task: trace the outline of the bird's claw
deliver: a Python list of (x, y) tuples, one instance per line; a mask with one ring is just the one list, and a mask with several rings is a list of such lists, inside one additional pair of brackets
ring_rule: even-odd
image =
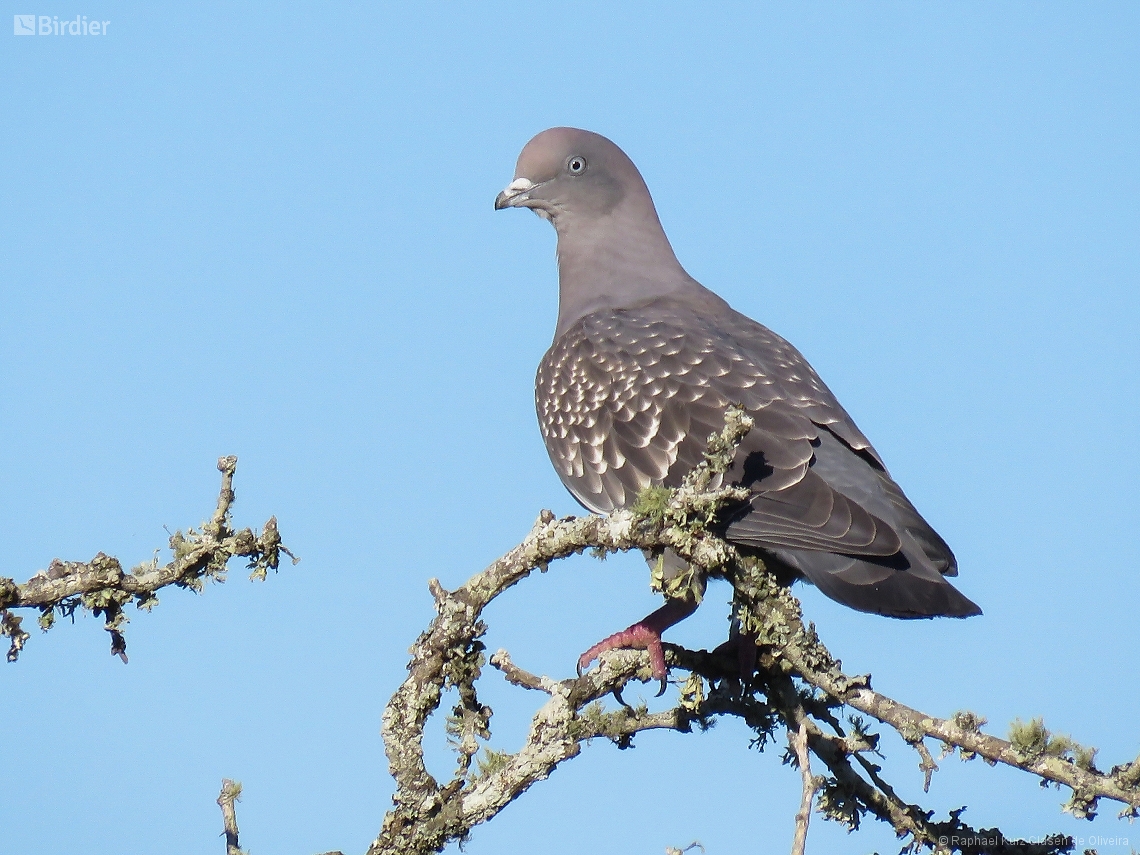
[(607, 639), (593, 646), (579, 657), (576, 664), (576, 673), (578, 678), (582, 677), (588, 669), (591, 664), (599, 659), (601, 653), (611, 648), (603, 646), (611, 639)]
[[(655, 697), (661, 697), (667, 689), (667, 671), (660, 634), (642, 624), (635, 624), (627, 629), (610, 636), (596, 644), (580, 656), (576, 664), (577, 675), (580, 679), (587, 668), (606, 651), (617, 649), (645, 649), (650, 657), (651, 677), (659, 681), (660, 687)], [(613, 693), (618, 702), (628, 709), (632, 709), (622, 698), (621, 689), (616, 689)]]

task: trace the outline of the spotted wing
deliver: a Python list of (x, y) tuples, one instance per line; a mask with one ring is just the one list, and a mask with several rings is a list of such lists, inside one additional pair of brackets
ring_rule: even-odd
[[(799, 353), (780, 337), (744, 317), (704, 318), (680, 304), (661, 299), (644, 307), (593, 313), (558, 338), (540, 365), (536, 388), (539, 419), (549, 454), (564, 483), (583, 505), (598, 513), (629, 505), (648, 484), (675, 485), (701, 458), (708, 436), (723, 427), (725, 409), (731, 402), (745, 406), (756, 422), (742, 444), (728, 476), (749, 486), (754, 494), (748, 513), (737, 523), (741, 537), (771, 546), (882, 556), (896, 554), (901, 542), (891, 527), (812, 470), (821, 430), (831, 429), (851, 439), (852, 453), (865, 450), (872, 464), (878, 465), (877, 455)], [(752, 327), (745, 336), (740, 328), (745, 322)]]
[(648, 484), (675, 485), (701, 459), (708, 436), (722, 428), (724, 411), (731, 402), (745, 406), (756, 424), (743, 440), (727, 476), (751, 489), (751, 500), (724, 522), (726, 537), (743, 547), (755, 548), (816, 585), (825, 594), (853, 608), (897, 617), (970, 616), (981, 610), (942, 578), (957, 573), (953, 553), (919, 514), (887, 472), (875, 450), (797, 350), (766, 328), (732, 311), (700, 313), (689, 304), (660, 299), (638, 308), (589, 314), (557, 339), (540, 366), (535, 390), (540, 422), (550, 456), (564, 483), (584, 506), (599, 513), (629, 505)]

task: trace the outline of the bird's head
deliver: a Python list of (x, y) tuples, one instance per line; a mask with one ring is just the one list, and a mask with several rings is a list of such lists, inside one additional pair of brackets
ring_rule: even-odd
[(601, 308), (626, 306), (683, 289), (700, 288), (680, 266), (662, 228), (647, 186), (633, 162), (618, 146), (601, 135), (583, 130), (562, 127), (545, 130), (527, 143), (518, 158), (514, 179), (495, 199), (495, 210), (522, 206), (551, 221), (556, 230), (560, 290), (559, 317), (556, 333), (560, 334), (581, 317)]
[(566, 215), (585, 218), (594, 221), (605, 217), (619, 208), (623, 202), (652, 206), (648, 191), (635, 165), (619, 147), (601, 135), (580, 129), (561, 127), (542, 131), (525, 145), (518, 159), (514, 179), (495, 199), (495, 210), (511, 207), (527, 207), (559, 227)]

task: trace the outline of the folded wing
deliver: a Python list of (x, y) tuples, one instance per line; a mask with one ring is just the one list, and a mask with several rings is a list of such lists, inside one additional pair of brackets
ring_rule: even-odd
[(878, 454), (797, 350), (770, 330), (734, 312), (709, 317), (696, 313), (689, 304), (658, 299), (639, 307), (589, 314), (558, 338), (538, 368), (536, 400), (543, 436), (556, 470), (573, 495), (589, 510), (603, 513), (632, 503), (640, 491), (653, 483), (674, 486), (700, 461), (709, 435), (722, 429), (727, 406), (741, 404), (755, 420), (725, 477), (752, 489), (752, 499), (726, 519), (725, 534), (731, 541), (777, 560), (833, 598), (856, 609), (901, 617), (978, 614), (979, 609), (942, 578), (957, 572), (953, 553), (918, 513), (886, 471)]

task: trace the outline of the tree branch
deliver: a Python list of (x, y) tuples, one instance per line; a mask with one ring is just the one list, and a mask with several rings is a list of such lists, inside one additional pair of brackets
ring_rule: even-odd
[(226, 855), (246, 855), (240, 848), (238, 838), (239, 834), (236, 817), (235, 802), (240, 800), (242, 788), (241, 783), (229, 779), (223, 779), (221, 791), (217, 801), (222, 813), (224, 834), (226, 839)]
[(806, 715), (800, 721), (797, 731), (788, 730), (789, 743), (794, 753), (801, 774), (802, 790), (800, 807), (795, 817), (796, 829), (791, 850), (792, 855), (804, 855), (813, 799), (818, 788), (818, 784), (811, 773), (807, 731)]
[(30, 635), (20, 627), (22, 618), (11, 612), (16, 609), (38, 609), (40, 627), (46, 631), (54, 625), (56, 614), (71, 618), (80, 608), (105, 619), (105, 629), (111, 634), (111, 652), (126, 661), (126, 644), (122, 628), (128, 621), (122, 609), (133, 600), (137, 608), (149, 611), (158, 603), (157, 592), (171, 585), (201, 592), (207, 579), (224, 582), (229, 559), (239, 557), (247, 559), (251, 579), (265, 580), (268, 570), (278, 570), (281, 553), (294, 557), (282, 543), (275, 516), (268, 519), (260, 536), (247, 528), (237, 532), (231, 528), (230, 510), (235, 497), (232, 486), (238, 458), (231, 456), (219, 458), (218, 467), (222, 477), (217, 503), (210, 519), (199, 530), (176, 531), (168, 542), (175, 558), (163, 566), (154, 559), (125, 572), (119, 560), (101, 552), (88, 562), (53, 560), (49, 566), (21, 585), (0, 576), (0, 633), (10, 639), (7, 661), (15, 661)]
[[(969, 712), (959, 712), (947, 720), (928, 715), (870, 689), (870, 677), (848, 677), (819, 640), (813, 627), (804, 628), (799, 603), (788, 590), (774, 584), (770, 576), (740, 561), (735, 565), (734, 589), (747, 617), (742, 626), (755, 629), (762, 643), (767, 643), (790, 671), (838, 701), (893, 727), (907, 743), (916, 745), (929, 736), (961, 751), (965, 760), (978, 756), (991, 763), (999, 762), (1034, 774), (1046, 781), (1065, 785), (1073, 791), (1064, 809), (1079, 818), (1094, 817), (1097, 799), (1106, 798), (1127, 805), (1122, 816), (1140, 817), (1140, 768), (1135, 762), (1114, 768), (1110, 774), (1099, 771), (1092, 762), (1096, 751), (1083, 748), (1067, 738), (1055, 738), (1041, 726), (1026, 737), (1015, 727), (1011, 729), (1016, 739), (1009, 741), (980, 732), (985, 720)], [(924, 773), (933, 761), (927, 753), (923, 758)]]
[[(889, 824), (915, 846), (945, 852), (1039, 854), (1070, 851), (1072, 839), (1056, 837), (1034, 844), (1008, 840), (995, 829), (973, 830), (953, 810), (944, 822), (899, 797), (866, 755), (876, 750), (878, 738), (854, 715), (848, 728), (839, 720), (845, 706), (894, 727), (920, 754), (925, 790), (936, 766), (922, 740), (933, 736), (966, 759), (980, 755), (989, 762), (1003, 762), (1074, 790), (1066, 809), (1089, 817), (1099, 798), (1118, 800), (1132, 816), (1140, 810), (1140, 764), (1133, 762), (1103, 774), (1092, 763), (1092, 754), (1066, 738), (1051, 736), (1038, 721), (1022, 727), (1011, 742), (980, 732), (984, 720), (965, 712), (946, 720), (928, 716), (871, 690), (869, 677), (847, 677), (801, 616), (798, 600), (756, 559), (742, 556), (715, 533), (717, 512), (727, 504), (747, 498), (744, 490), (720, 487), (722, 474), (751, 422), (740, 410), (729, 410), (724, 432), (710, 439), (708, 458), (676, 490), (648, 490), (633, 508), (598, 516), (560, 519), (545, 510), (522, 543), (452, 592), (431, 581), (437, 615), (412, 648), (408, 676), (384, 709), (382, 732), (396, 788), (394, 804), (368, 853), (430, 853), (466, 836), (597, 736), (626, 748), (644, 730), (706, 728), (717, 715), (735, 715), (753, 728), (759, 748), (772, 741), (781, 722), (788, 728), (804, 788), (796, 830), (805, 832), (812, 798), (818, 793), (818, 811), (855, 829), (866, 813)], [(599, 667), (576, 679), (559, 680), (525, 671), (503, 650), (489, 659), (510, 684), (548, 696), (534, 716), (524, 744), (514, 755), (485, 748), (474, 772), (471, 767), (479, 742), (490, 738), (490, 710), (479, 703), (475, 689), (484, 661), (482, 609), (492, 600), (533, 572), (560, 558), (589, 549), (599, 554), (634, 549), (654, 551), (674, 549), (699, 574), (725, 575), (734, 586), (740, 628), (737, 642), (758, 645), (758, 671), (742, 680), (738, 656), (666, 646), (667, 661), (674, 672), (688, 672), (675, 707), (660, 711), (626, 707), (608, 711), (600, 700), (634, 680), (650, 679), (648, 655), (639, 651), (612, 651), (602, 656)], [(443, 786), (427, 772), (423, 759), (424, 724), (452, 687), (460, 696), (447, 725), (459, 758), (456, 774)], [(811, 776), (809, 752), (817, 755), (831, 775), (821, 778)]]

